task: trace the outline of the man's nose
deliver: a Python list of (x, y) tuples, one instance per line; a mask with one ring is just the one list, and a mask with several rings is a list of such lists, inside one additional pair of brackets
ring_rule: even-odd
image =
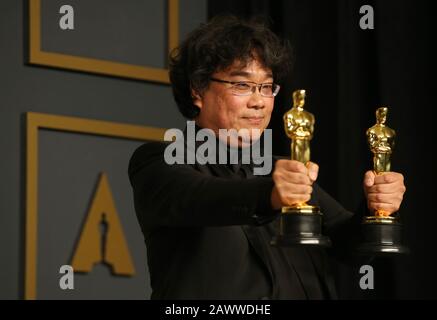
[(256, 88), (255, 92), (253, 92), (250, 96), (248, 103), (248, 107), (257, 109), (264, 108), (265, 104), (265, 102), (262, 95), (260, 93), (259, 88)]

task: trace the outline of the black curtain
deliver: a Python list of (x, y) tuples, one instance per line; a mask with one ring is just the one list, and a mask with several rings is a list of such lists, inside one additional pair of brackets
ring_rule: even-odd
[[(334, 265), (341, 298), (402, 298), (406, 299), (437, 298), (436, 288), (437, 282), (434, 270), (437, 260), (437, 242), (433, 231), (437, 225), (437, 214), (433, 206), (434, 157), (431, 153), (432, 146), (431, 130), (434, 111), (431, 104), (431, 43), (432, 39), (431, 4), (425, 1), (396, 1), (392, 0), (376, 1), (339, 0), (327, 1), (279, 0), (208, 0), (208, 13), (210, 18), (218, 14), (230, 13), (242, 17), (262, 15), (270, 20), (273, 31), (291, 41), (294, 54), (293, 69), (277, 97), (273, 117), (270, 126), (273, 130), (275, 154), (289, 154), (289, 142), (283, 131), (282, 116), (292, 105), (291, 92), (299, 88), (307, 90), (306, 108), (316, 116), (316, 130), (312, 145), (312, 160), (320, 165), (319, 183), (346, 207), (353, 211), (363, 198), (362, 179), (364, 172), (372, 167), (371, 154), (367, 146), (365, 130), (375, 124), (375, 111), (378, 106), (389, 106), (387, 124), (398, 133), (392, 161), (392, 170), (402, 172), (406, 179), (407, 190), (400, 213), (404, 226), (404, 239), (412, 251), (409, 255), (386, 258), (379, 258), (372, 262), (375, 272), (375, 290), (359, 290), (359, 271), (342, 265)], [(358, 24), (362, 15), (359, 11), (362, 5), (371, 5), (374, 10), (374, 29), (362, 30)]]

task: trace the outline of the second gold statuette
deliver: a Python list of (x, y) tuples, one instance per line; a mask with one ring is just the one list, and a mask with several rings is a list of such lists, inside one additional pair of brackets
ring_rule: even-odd
[[(279, 229), (277, 235), (273, 237), (271, 244), (281, 246), (308, 245), (322, 246), (327, 247), (331, 245), (330, 239), (322, 234), (322, 214), (319, 207), (311, 205), (304, 202), (282, 207), (279, 223)], [(297, 90), (293, 92), (293, 106), (288, 112), (284, 114), (284, 127), (286, 134), (291, 140), (291, 160), (299, 161), (307, 165), (310, 160), (310, 141), (313, 136), (315, 120), (314, 115), (304, 109), (306, 93), (306, 90)]]

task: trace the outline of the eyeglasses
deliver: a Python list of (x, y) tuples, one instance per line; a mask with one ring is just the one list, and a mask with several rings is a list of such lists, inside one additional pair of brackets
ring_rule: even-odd
[(231, 89), (233, 94), (239, 96), (247, 96), (253, 94), (257, 88), (262, 96), (267, 97), (274, 97), (278, 94), (280, 87), (279, 85), (272, 83), (263, 83), (259, 84), (254, 82), (248, 81), (228, 81), (214, 78), (210, 78), (210, 80), (215, 82), (231, 84)]

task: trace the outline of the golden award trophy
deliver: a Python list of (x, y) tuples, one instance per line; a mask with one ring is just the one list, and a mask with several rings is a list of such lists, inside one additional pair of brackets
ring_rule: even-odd
[[(310, 205), (306, 203), (300, 203), (292, 206), (282, 207), (281, 214), (279, 220), (279, 227), (278, 234), (273, 237), (271, 244), (281, 246), (308, 245), (323, 246), (327, 247), (331, 245), (330, 239), (322, 234), (322, 214), (319, 207)], [(310, 141), (313, 136), (314, 126), (315, 120), (313, 114), (304, 110), (305, 98), (305, 90), (297, 90), (293, 92), (293, 106), (288, 112), (284, 114), (284, 125), (286, 134), (291, 140), (291, 159), (299, 161), (306, 164), (310, 161)]]
[[(401, 231), (402, 227), (398, 216), (393, 216), (388, 212), (378, 210), (371, 216), (365, 216), (363, 220), (362, 227), (364, 242), (358, 248), (358, 252), (368, 254), (404, 253), (408, 252), (408, 248), (401, 244)], [(373, 169), (376, 175), (381, 175), (391, 170), (391, 157), (394, 146), (395, 138), (395, 131), (386, 125), (386, 121), (388, 110), (385, 106), (376, 110), (376, 124), (367, 130), (366, 134), (368, 143), (373, 156)]]

